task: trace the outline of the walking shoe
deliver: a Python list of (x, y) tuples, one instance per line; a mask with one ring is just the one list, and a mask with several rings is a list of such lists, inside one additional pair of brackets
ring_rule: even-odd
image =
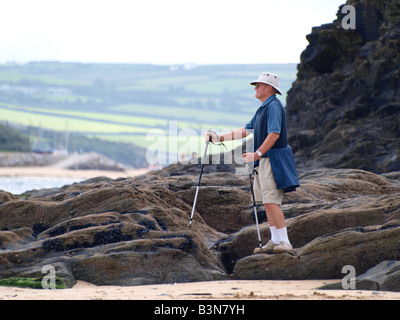
[(275, 245), (275, 247), (273, 249), (273, 253), (293, 252), (293, 248), (291, 244), (284, 241), (281, 241), (279, 245)]
[(265, 244), (262, 248), (258, 248), (260, 247), (254, 249), (253, 254), (262, 253), (272, 253), (273, 251), (275, 246), (278, 246), (271, 240), (269, 240), (266, 245)]

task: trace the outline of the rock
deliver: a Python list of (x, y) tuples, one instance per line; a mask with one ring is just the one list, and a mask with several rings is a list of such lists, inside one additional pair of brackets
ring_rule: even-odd
[(53, 166), (57, 168), (61, 168), (75, 170), (99, 170), (122, 171), (129, 168), (129, 167), (110, 159), (103, 155), (95, 152), (89, 152), (81, 154), (73, 154), (69, 155), (57, 153), (42, 153), (28, 152), (24, 153), (20, 152), (14, 153), (8, 153), (0, 152), (0, 167), (32, 166)]
[[(206, 186), (208, 187), (203, 187), (199, 190), (198, 201), (196, 205), (196, 211), (200, 213), (205, 222), (216, 230), (225, 233), (231, 233), (239, 230), (245, 225), (252, 224), (254, 220), (250, 214), (243, 210), (250, 204), (250, 196), (249, 192), (241, 189), (225, 186), (221, 187), (215, 186)], [(195, 194), (195, 187), (188, 190), (177, 193), (184, 201), (191, 205), (192, 205)]]
[[(355, 289), (359, 290), (392, 291), (400, 291), (400, 261), (382, 261), (374, 267), (370, 269), (366, 272), (356, 277), (355, 282)], [(342, 283), (326, 284), (318, 289), (331, 289), (338, 290), (343, 289)]]
[[(349, 228), (361, 228), (376, 225), (383, 225), (400, 218), (400, 193), (399, 183), (375, 174), (360, 170), (345, 170), (321, 169), (308, 172), (300, 176), (301, 185), (296, 192), (285, 194), (282, 209), (286, 218), (290, 240), (295, 248), (300, 248), (318, 238)], [(220, 241), (217, 246), (228, 269), (232, 270), (238, 260), (251, 255), (258, 242), (254, 225), (242, 229), (228, 238)], [(260, 223), (260, 229), (261, 237), (264, 243), (270, 239), (270, 235), (268, 223)]]
[(191, 208), (172, 191), (167, 188), (169, 182), (160, 177), (136, 179), (125, 179), (76, 184), (58, 190), (61, 192), (43, 196), (33, 196), (25, 200), (6, 194), (1, 196), (6, 200), (0, 207), (0, 278), (27, 275), (27, 270), (33, 266), (37, 269), (46, 264), (63, 263), (61, 274), (56, 273), (69, 287), (78, 279), (97, 284), (112, 284), (131, 285), (149, 283), (166, 283), (223, 279), (227, 277), (223, 266), (209, 248), (221, 237), (220, 233), (209, 227), (200, 216), (196, 216), (192, 229), (189, 231), (189, 216)]
[(76, 154), (68, 156), (67, 158), (59, 162), (54, 165), (56, 167), (74, 170), (102, 170), (119, 171), (123, 171), (128, 168), (122, 164), (110, 159), (103, 155), (95, 152), (90, 152), (82, 154)]
[(17, 276), (23, 278), (42, 278), (49, 274), (42, 268), (49, 265), (53, 267), (58, 278), (62, 279), (65, 287), (70, 288), (76, 284), (76, 280), (71, 269), (69, 264), (64, 262), (65, 259), (58, 258), (56, 259), (48, 259), (43, 261), (42, 264), (37, 264), (33, 266), (22, 267), (18, 267), (4, 271), (1, 274), (2, 278), (8, 278)]
[(318, 288), (316, 289), (325, 290), (369, 290), (376, 291), (380, 290), (378, 284), (374, 281), (367, 279), (358, 280), (358, 278), (354, 279), (354, 288), (348, 288), (346, 287), (350, 285), (347, 282), (351, 280), (345, 279), (346, 282), (345, 287), (344, 288), (342, 282), (334, 283), (325, 285)]
[(400, 80), (399, 76), (400, 48), (400, 23), (399, 0), (384, 1), (368, 0), (351, 0), (346, 3), (356, 8), (356, 29), (343, 29), (341, 24), (344, 16), (339, 7), (338, 18), (332, 23), (313, 28), (311, 33), (307, 37), (309, 44), (302, 54), (296, 79), (288, 93), (286, 107), (288, 123), (288, 140), (293, 150), (298, 171), (304, 172), (310, 168), (324, 167), (337, 168), (356, 168), (378, 173), (394, 171), (400, 167), (400, 132), (399, 128), (400, 118)]
[(1, 190), (0, 191), (0, 205), (9, 201), (17, 200), (18, 198), (12, 194), (8, 192)]
[[(287, 218), (289, 236), (295, 248), (294, 254), (251, 255), (258, 243), (250, 197), (248, 177), (226, 172), (203, 174), (192, 228), (188, 227), (198, 175), (157, 175), (153, 173), (126, 179), (93, 179), (54, 190), (50, 193), (35, 193), (22, 198), (0, 191), (0, 277), (39, 277), (43, 266), (50, 264), (56, 267), (57, 275), (70, 287), (79, 279), (100, 285), (131, 285), (229, 279), (233, 276), (240, 279), (333, 279), (342, 277), (341, 268), (347, 264), (352, 264), (360, 274), (384, 260), (399, 260), (400, 210), (400, 181), (396, 172), (380, 175), (361, 170), (347, 169), (318, 169), (300, 175), (301, 186), (294, 192), (286, 194), (282, 208)], [(263, 243), (271, 237), (263, 208), (259, 208), (258, 213)]]
[(38, 166), (46, 166), (53, 165), (60, 161), (65, 160), (66, 156), (61, 154), (47, 153), (23, 152), (0, 152), (0, 167)]
[(108, 284), (127, 285), (132, 285), (162, 283), (189, 282), (225, 279), (222, 269), (214, 268), (217, 264), (214, 257), (206, 252), (210, 251), (198, 240), (193, 241), (194, 236), (190, 233), (182, 234), (171, 234), (164, 238), (160, 238), (149, 241), (141, 241), (122, 243), (112, 246), (107, 246), (102, 250), (100, 255), (88, 255), (79, 259), (73, 265), (76, 274), (78, 274), (80, 279), (97, 284), (108, 285)]
[(237, 262), (234, 269), (234, 274), (237, 279), (271, 279), (273, 280), (284, 279), (292, 280), (297, 279), (333, 279), (343, 277), (341, 271), (344, 265), (352, 265), (360, 272), (365, 272), (370, 268), (383, 260), (395, 260), (400, 259), (400, 252), (398, 249), (398, 244), (400, 240), (400, 220), (396, 220), (388, 224), (380, 226), (371, 226), (367, 228), (351, 228), (329, 235), (319, 237), (297, 250), (293, 255), (289, 254), (262, 254), (245, 257)]

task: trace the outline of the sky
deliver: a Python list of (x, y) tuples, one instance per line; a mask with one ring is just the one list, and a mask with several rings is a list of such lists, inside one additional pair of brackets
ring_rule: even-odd
[(0, 63), (12, 62), (51, 61), (94, 63), (145, 63), (166, 65), (192, 63), (199, 64), (223, 64), (298, 63), (302, 52), (308, 44), (305, 36), (310, 33), (313, 27), (332, 22), (335, 18), (340, 5), (345, 4), (346, 0), (195, 0), (22, 0), (7, 0), (0, 3)]

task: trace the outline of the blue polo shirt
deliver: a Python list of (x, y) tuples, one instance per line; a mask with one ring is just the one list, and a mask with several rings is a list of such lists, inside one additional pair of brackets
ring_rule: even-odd
[[(282, 104), (279, 99), (277, 99), (276, 95), (272, 95), (259, 107), (256, 113), (249, 123), (246, 124), (245, 129), (248, 130), (253, 130), (254, 140), (254, 153), (260, 147), (270, 132), (278, 133), (280, 136), (272, 148), (283, 148), (287, 146), (286, 114)], [(258, 166), (258, 161), (253, 165)], [(267, 157), (266, 153), (261, 157)]]

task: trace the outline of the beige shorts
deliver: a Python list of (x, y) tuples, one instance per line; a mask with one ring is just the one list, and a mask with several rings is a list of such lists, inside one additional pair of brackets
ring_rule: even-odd
[(256, 202), (262, 202), (263, 204), (270, 203), (281, 205), (283, 197), (284, 192), (282, 189), (278, 189), (273, 175), (270, 163), (269, 158), (261, 158), (260, 161), (259, 166), (255, 168), (258, 174), (254, 173), (254, 183), (253, 183), (255, 198)]

